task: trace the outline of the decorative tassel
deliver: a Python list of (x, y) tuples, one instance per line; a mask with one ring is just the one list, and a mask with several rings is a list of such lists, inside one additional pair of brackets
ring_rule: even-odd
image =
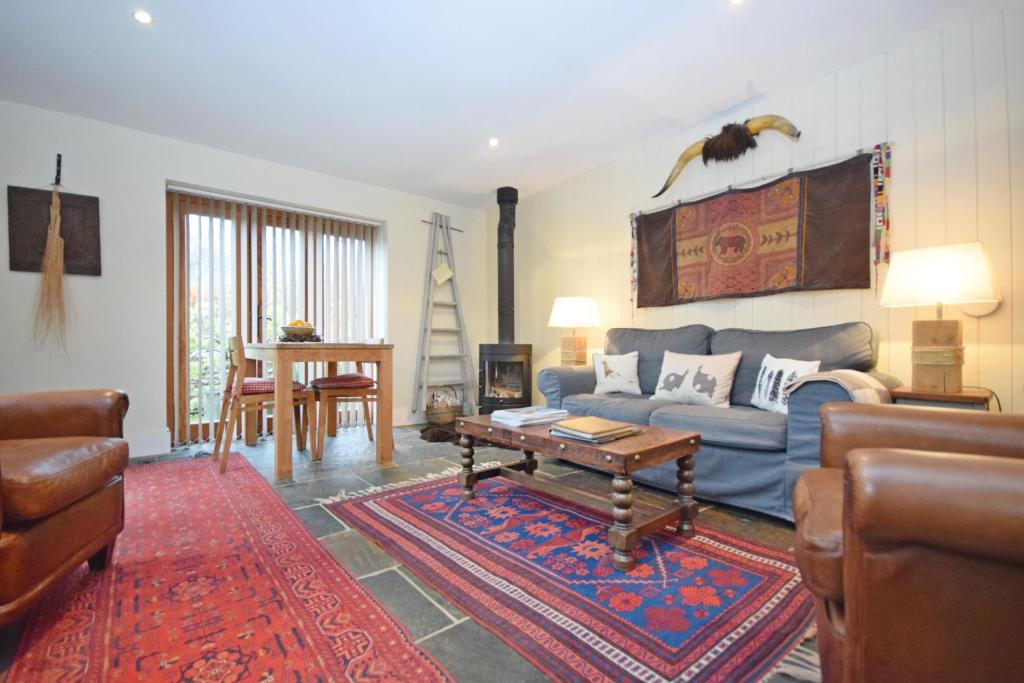
[(60, 231), (61, 223), (60, 212), (61, 202), (56, 184), (52, 193), (47, 240), (41, 267), (41, 277), (34, 323), (34, 334), (37, 341), (42, 341), (52, 334), (63, 348), (66, 343), (67, 313), (64, 290), (64, 246)]
[(630, 261), (630, 291), (631, 317), (635, 317), (637, 306), (638, 272), (637, 241), (637, 231), (639, 214), (633, 213), (630, 217), (631, 224)]
[(878, 286), (878, 272), (879, 264), (890, 262), (890, 221), (889, 204), (892, 158), (892, 143), (885, 142), (879, 144), (874, 147), (871, 165), (873, 200), (874, 210), (873, 224), (874, 230), (873, 239), (876, 294)]

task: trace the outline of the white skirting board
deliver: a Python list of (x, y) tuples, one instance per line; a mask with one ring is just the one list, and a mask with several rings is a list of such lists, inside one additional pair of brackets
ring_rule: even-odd
[(141, 433), (130, 433), (125, 437), (129, 444), (129, 455), (130, 459), (156, 455), (168, 454), (171, 450), (170, 431), (166, 428), (161, 431)]

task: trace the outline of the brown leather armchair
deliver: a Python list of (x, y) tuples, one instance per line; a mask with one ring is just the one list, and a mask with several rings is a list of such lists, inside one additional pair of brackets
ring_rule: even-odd
[(949, 409), (838, 403), (822, 407), (822, 469), (805, 472), (794, 490), (797, 565), (815, 598), (823, 681), (1024, 681), (1024, 649), (1019, 642), (1024, 629), (1024, 416)]
[(0, 627), (18, 618), (44, 591), (88, 559), (91, 570), (104, 570), (112, 557), (115, 539), (123, 527), (123, 472), (128, 462), (128, 445), (123, 439), (123, 419), (129, 406), (126, 394), (111, 389), (44, 393), (30, 393), (0, 396)]

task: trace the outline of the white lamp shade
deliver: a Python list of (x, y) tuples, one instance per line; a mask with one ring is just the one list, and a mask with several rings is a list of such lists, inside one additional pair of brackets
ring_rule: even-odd
[(569, 328), (590, 328), (598, 326), (597, 302), (594, 298), (586, 297), (557, 297), (554, 302), (548, 323), (548, 327)]
[(981, 242), (972, 242), (894, 252), (891, 261), (883, 288), (880, 303), (886, 307), (905, 307), (944, 304), (996, 303), (1002, 298), (989, 260)]

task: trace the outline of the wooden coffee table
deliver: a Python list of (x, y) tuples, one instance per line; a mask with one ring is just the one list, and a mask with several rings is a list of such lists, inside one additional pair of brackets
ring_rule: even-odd
[[(610, 497), (614, 522), (609, 529), (608, 539), (613, 551), (613, 566), (627, 572), (634, 567), (633, 551), (642, 537), (675, 521), (678, 534), (693, 536), (698, 505), (694, 499), (694, 455), (700, 447), (700, 434), (644, 425), (640, 434), (597, 446), (551, 436), (548, 424), (523, 427), (514, 427), (492, 422), (489, 416), (459, 417), (456, 425), (460, 438), (462, 470), (458, 477), (464, 501), (475, 498), (473, 487), (478, 481), (498, 476), (506, 477), (528, 488), (541, 491), (593, 509), (607, 510), (609, 499), (599, 495), (533, 476), (537, 467), (536, 454), (553, 456), (596, 469), (613, 475), (613, 491)], [(677, 462), (678, 495), (672, 506), (658, 507), (633, 501), (632, 472), (672, 460)], [(510, 448), (523, 450), (524, 460), (474, 472), (474, 443), (478, 437)]]

